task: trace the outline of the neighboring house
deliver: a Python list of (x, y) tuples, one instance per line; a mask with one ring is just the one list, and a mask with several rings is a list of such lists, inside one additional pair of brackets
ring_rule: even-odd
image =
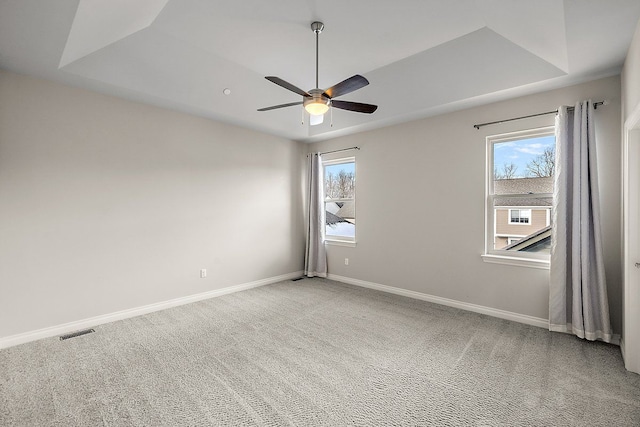
[(336, 213), (336, 215), (342, 218), (347, 222), (354, 224), (355, 222), (355, 201), (347, 201), (343, 202), (340, 208)]
[[(494, 193), (506, 197), (495, 197), (495, 210), (494, 245), (495, 249), (516, 250), (524, 250), (522, 245), (514, 245), (518, 242), (525, 241), (532, 243), (531, 239), (541, 231), (551, 225), (551, 213), (552, 197), (509, 197), (505, 195), (536, 194), (545, 194), (553, 192), (553, 177), (544, 177), (540, 178), (523, 178), (494, 180)], [(535, 247), (541, 249), (541, 244)]]
[(325, 202), (326, 218), (326, 224), (334, 224), (340, 222), (347, 222), (351, 224), (355, 224), (355, 202), (351, 201), (344, 201), (340, 202)]
[[(326, 211), (328, 215), (329, 213), (335, 215), (339, 211), (341, 207), (338, 203), (339, 202), (325, 202), (325, 211)], [(327, 214), (327, 222), (329, 218)]]
[(325, 222), (326, 226), (325, 231), (326, 235), (331, 236), (344, 236), (355, 237), (355, 201), (341, 201), (339, 202), (325, 202)]
[(332, 213), (328, 210), (325, 213), (325, 221), (326, 225), (333, 225), (341, 222), (345, 222), (344, 219)]
[(519, 240), (503, 248), (504, 250), (508, 250), (526, 252), (550, 252), (551, 242), (551, 225), (535, 232), (530, 235)]

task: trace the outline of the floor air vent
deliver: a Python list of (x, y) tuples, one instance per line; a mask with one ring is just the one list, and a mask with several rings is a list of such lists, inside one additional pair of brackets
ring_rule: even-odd
[(75, 332), (59, 336), (60, 340), (65, 340), (76, 337), (95, 332), (95, 330), (93, 329), (88, 329), (84, 330), (78, 331)]
[(290, 280), (292, 281), (298, 281), (304, 279), (304, 277), (300, 277), (296, 278)]

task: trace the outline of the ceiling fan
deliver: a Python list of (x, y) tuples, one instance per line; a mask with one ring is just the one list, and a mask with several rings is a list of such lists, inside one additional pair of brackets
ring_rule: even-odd
[(259, 109), (257, 111), (266, 111), (298, 105), (303, 105), (305, 110), (310, 114), (310, 124), (313, 125), (322, 123), (324, 114), (332, 107), (350, 111), (358, 112), (368, 114), (375, 112), (378, 107), (376, 105), (347, 101), (337, 100), (334, 98), (350, 93), (363, 87), (369, 84), (369, 81), (364, 77), (360, 75), (355, 75), (325, 90), (318, 88), (318, 56), (319, 34), (324, 30), (324, 23), (315, 21), (311, 24), (311, 28), (316, 36), (316, 88), (312, 89), (307, 92), (280, 78), (273, 76), (264, 77), (268, 80), (303, 97), (303, 101), (282, 104)]

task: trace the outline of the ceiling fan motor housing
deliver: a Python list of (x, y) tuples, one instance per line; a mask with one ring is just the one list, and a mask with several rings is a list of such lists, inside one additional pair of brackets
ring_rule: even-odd
[(320, 115), (325, 113), (329, 109), (330, 100), (327, 96), (323, 95), (324, 90), (320, 89), (313, 89), (308, 92), (312, 97), (304, 97), (303, 103), (304, 107), (310, 114), (315, 115)]

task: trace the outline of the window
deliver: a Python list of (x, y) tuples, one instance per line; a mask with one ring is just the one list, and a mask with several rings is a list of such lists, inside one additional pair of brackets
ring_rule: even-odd
[(487, 137), (486, 223), (485, 230), (486, 245), (484, 259), (491, 262), (505, 262), (520, 265), (548, 268), (551, 238), (551, 212), (553, 189), (553, 175), (555, 164), (555, 127), (544, 128)]
[(355, 202), (356, 182), (355, 159), (354, 157), (323, 161), (325, 208), (325, 240), (331, 242), (337, 242), (354, 243), (356, 234), (356, 211)]
[(531, 209), (509, 209), (509, 224), (529, 224), (531, 216)]

